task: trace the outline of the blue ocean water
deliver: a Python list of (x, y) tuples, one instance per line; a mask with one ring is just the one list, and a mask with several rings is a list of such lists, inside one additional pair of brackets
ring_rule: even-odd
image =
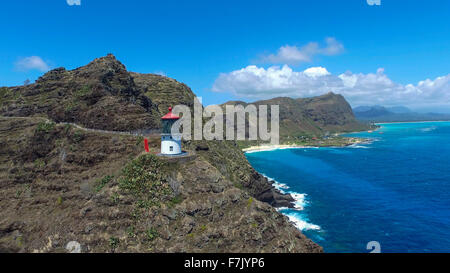
[(369, 252), (366, 247), (369, 241), (378, 241), (382, 252), (450, 252), (450, 122), (424, 122), (422, 123), (403, 123), (381, 124), (381, 128), (371, 133), (366, 132), (349, 135), (353, 136), (373, 138), (373, 142), (368, 144), (360, 144), (344, 148), (305, 148), (255, 152), (246, 154), (249, 161), (257, 171), (277, 181), (279, 187), (286, 192), (296, 193), (299, 209), (282, 209), (281, 212), (289, 216), (303, 232), (307, 236), (324, 247), (325, 252)]

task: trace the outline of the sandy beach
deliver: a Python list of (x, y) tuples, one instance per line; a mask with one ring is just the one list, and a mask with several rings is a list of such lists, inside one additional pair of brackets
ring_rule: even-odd
[(280, 149), (301, 149), (310, 148), (331, 147), (347, 147), (353, 145), (365, 143), (369, 143), (371, 142), (367, 139), (351, 138), (347, 138), (348, 142), (347, 142), (342, 145), (332, 145), (334, 144), (328, 145), (311, 145), (305, 146), (307, 145), (285, 144), (273, 145), (267, 144), (269, 145), (252, 146), (243, 149), (241, 150), (245, 153), (257, 152), (266, 151), (270, 151)]
[(269, 151), (279, 149), (283, 149), (302, 148), (320, 148), (316, 146), (310, 146), (292, 145), (263, 145), (259, 146), (252, 146), (241, 150), (244, 152), (248, 153), (252, 152)]

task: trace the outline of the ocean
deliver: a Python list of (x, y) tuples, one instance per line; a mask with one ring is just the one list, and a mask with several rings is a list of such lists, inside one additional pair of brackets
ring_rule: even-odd
[(279, 189), (293, 194), (296, 199), (296, 209), (279, 209), (283, 214), (287, 215), (304, 234), (323, 247), (325, 252), (370, 252), (369, 242), (375, 242), (381, 252), (450, 252), (450, 122), (423, 122), (419, 123), (400, 123), (378, 124), (382, 127), (371, 133), (367, 132), (349, 134), (348, 136), (369, 137), (372, 141), (366, 144), (358, 144), (343, 148), (298, 148), (246, 153), (248, 160), (257, 171), (275, 181)]

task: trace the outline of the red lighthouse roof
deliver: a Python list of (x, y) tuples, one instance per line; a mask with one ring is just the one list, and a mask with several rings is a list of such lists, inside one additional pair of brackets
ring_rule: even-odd
[(168, 113), (161, 118), (161, 119), (166, 120), (176, 120), (180, 118), (179, 116), (172, 114), (172, 107), (169, 107), (169, 113)]

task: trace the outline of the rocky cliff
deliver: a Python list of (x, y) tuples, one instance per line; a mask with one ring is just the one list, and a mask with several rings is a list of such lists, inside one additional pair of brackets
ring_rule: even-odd
[[(154, 155), (159, 149), (158, 136), (150, 137), (151, 154), (143, 154), (143, 137), (116, 132), (145, 129), (159, 129), (159, 120), (169, 103), (192, 104), (193, 93), (187, 86), (166, 77), (156, 75), (131, 73), (111, 54), (74, 70), (56, 69), (45, 74), (34, 83), (26, 86), (0, 88), (0, 217), (0, 252), (67, 252), (67, 245), (80, 245), (83, 252), (321, 252), (321, 248), (303, 235), (282, 215), (272, 207), (289, 205), (290, 196), (280, 194), (260, 175), (253, 170), (234, 141), (185, 141), (184, 146), (191, 156), (175, 160), (168, 160)], [(109, 131), (96, 131), (91, 129), (100, 129)]]

